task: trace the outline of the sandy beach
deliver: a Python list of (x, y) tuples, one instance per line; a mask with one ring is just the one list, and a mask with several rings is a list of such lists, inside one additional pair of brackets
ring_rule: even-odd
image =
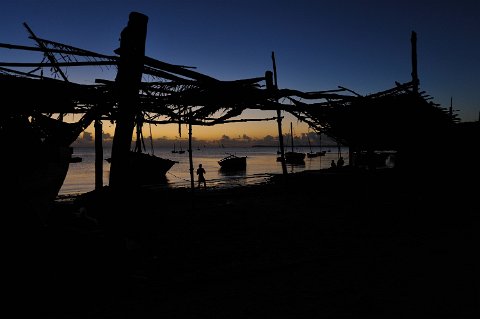
[[(445, 188), (445, 177), (399, 174), (393, 170), (361, 171), (347, 168), (340, 171), (325, 170), (275, 176), (266, 184), (226, 189), (165, 190), (144, 189), (120, 194), (109, 189), (85, 194), (74, 199), (57, 201), (52, 210), (48, 226), (29, 231), (23, 247), (24, 271), (17, 270), (23, 284), (19, 297), (33, 307), (19, 309), (50, 318), (306, 318), (371, 317), (474, 318), (479, 314), (479, 265), (477, 261), (479, 205), (474, 189), (463, 187)], [(452, 173), (449, 183), (460, 177)]]

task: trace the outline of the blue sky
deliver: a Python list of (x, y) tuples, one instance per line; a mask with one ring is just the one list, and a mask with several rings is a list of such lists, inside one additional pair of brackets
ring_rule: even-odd
[[(149, 16), (146, 55), (166, 62), (197, 67), (197, 71), (224, 80), (263, 76), (264, 72), (272, 69), (271, 52), (275, 51), (277, 66), (279, 87), (308, 91), (332, 89), (342, 85), (364, 95), (393, 87), (395, 81), (404, 82), (411, 80), (410, 41), (411, 30), (417, 31), (418, 67), (421, 88), (433, 97), (436, 102), (448, 108), (452, 96), (454, 108), (463, 121), (477, 121), (480, 110), (480, 0), (440, 1), (310, 1), (306, 0), (286, 1), (239, 0), (173, 1), (110, 1), (2, 0), (0, 43), (33, 45), (22, 23), (26, 22), (39, 37), (106, 54), (112, 54), (119, 44), (119, 34), (128, 21), (128, 13), (134, 10)], [(98, 69), (84, 73), (69, 70), (70, 80), (88, 84), (96, 78), (112, 78), (112, 71)], [(11, 62), (26, 59), (12, 51), (0, 49), (0, 61)]]

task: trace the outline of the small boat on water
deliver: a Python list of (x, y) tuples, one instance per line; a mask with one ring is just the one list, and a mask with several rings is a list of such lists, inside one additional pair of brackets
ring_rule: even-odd
[(285, 155), (285, 162), (289, 164), (304, 164), (305, 154), (306, 153), (301, 153), (292, 151), (290, 152), (286, 152)]
[[(130, 151), (127, 159), (130, 167), (133, 167), (129, 172), (128, 181), (135, 185), (145, 185), (162, 183), (166, 181), (166, 173), (172, 166), (179, 162), (163, 158), (147, 153), (135, 151)], [(111, 158), (107, 158), (106, 161), (111, 164)]]
[[(131, 185), (136, 186), (158, 184), (162, 184), (166, 182), (166, 174), (174, 164), (178, 163), (180, 162), (168, 159), (159, 157), (153, 154), (153, 144), (152, 146), (152, 154), (145, 152), (144, 145), (144, 139), (141, 128), (142, 122), (143, 119), (139, 118), (137, 121), (137, 136), (134, 150), (129, 150), (126, 160), (130, 169), (126, 174), (125, 178)], [(112, 158), (107, 158), (106, 161), (111, 164)], [(175, 149), (175, 143), (174, 145), (174, 151)]]
[(310, 152), (305, 155), (309, 158), (312, 158), (321, 156), (325, 156), (326, 155), (326, 151), (324, 149), (323, 151), (311, 152)]
[(70, 160), (70, 163), (77, 163), (82, 162), (82, 158), (77, 156), (72, 156)]
[(240, 157), (235, 155), (236, 154), (229, 154), (229, 155), (219, 161), (218, 162), (221, 167), (221, 169), (226, 170), (242, 170), (246, 169), (246, 162), (247, 156)]
[(310, 150), (310, 152), (306, 154), (308, 158), (312, 158), (317, 157), (319, 156), (319, 152), (313, 152), (311, 144), (310, 139), (307, 134), (307, 137)]
[(180, 150), (177, 152), (180, 154), (184, 154), (185, 153), (185, 149), (184, 151), (180, 143)]
[[(306, 155), (305, 153), (297, 152), (294, 151), (293, 136), (293, 130), (292, 123), (290, 123), (291, 139), (291, 151), (287, 152), (285, 152), (285, 162), (288, 164), (305, 164), (304, 160)], [(281, 157), (277, 157), (277, 161), (281, 161)]]
[(174, 153), (183, 154), (185, 153), (185, 150), (183, 150), (181, 144), (180, 145), (180, 150), (176, 150), (175, 143), (173, 146), (173, 150), (170, 152)]
[[(310, 152), (306, 154), (307, 158), (313, 158), (321, 156), (325, 156), (326, 152), (325, 150), (321, 151), (313, 152), (311, 144), (310, 139), (307, 134), (307, 136), (310, 149)], [(320, 148), (321, 146), (321, 133), (319, 134), (320, 142)]]

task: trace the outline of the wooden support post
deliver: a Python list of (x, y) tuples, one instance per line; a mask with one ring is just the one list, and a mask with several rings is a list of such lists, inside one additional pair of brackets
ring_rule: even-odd
[(282, 126), (282, 122), (281, 111), (279, 110), (277, 110), (277, 123), (279, 139), (280, 150), (281, 154), (280, 155), (281, 159), (282, 171), (284, 175), (287, 175), (288, 174), (286, 165), (285, 156), (284, 143), (283, 139)]
[[(281, 110), (277, 108), (277, 121), (279, 140), (280, 150), (281, 154), (280, 154), (282, 169), (283, 175), (286, 176), (288, 174), (286, 165), (285, 156), (284, 143), (283, 138), (282, 127), (282, 123)], [(274, 52), (272, 52), (273, 73), (274, 79), (274, 86), (275, 93), (278, 89), (277, 74), (276, 68), (276, 64)], [(277, 100), (275, 97), (275, 101), (277, 102)]]
[(355, 159), (354, 155), (356, 154), (356, 148), (349, 145), (348, 151), (349, 153), (349, 165), (352, 167), (356, 166)]
[(417, 70), (417, 45), (416, 47), (417, 39), (416, 32), (412, 31), (411, 36), (411, 47), (412, 73), (411, 73), (413, 84), (414, 82), (414, 89), (415, 93), (419, 93), (419, 82)]
[(95, 120), (94, 126), (95, 132), (95, 190), (101, 190), (103, 187), (103, 135), (102, 122), (99, 120)]
[(453, 97), (451, 97), (450, 102), (449, 113), (450, 121), (454, 122), (453, 121)]
[[(322, 152), (322, 133), (321, 131), (318, 133), (319, 137), (319, 151)], [(322, 157), (324, 156), (320, 155), (319, 158), (319, 163), (320, 163), (319, 168), (321, 171), (322, 167)]]
[(193, 161), (192, 142), (192, 126), (190, 116), (189, 119), (189, 134), (188, 132), (189, 138), (189, 147), (188, 151), (189, 155), (189, 163), (190, 167), (189, 169), (190, 173), (191, 187), (192, 192), (193, 192), (195, 188), (194, 179), (194, 170)]
[(148, 17), (142, 14), (135, 12), (130, 12), (128, 24), (121, 33), (120, 48), (115, 52), (120, 54), (120, 59), (118, 71), (116, 79), (116, 84), (119, 100), (114, 139), (113, 138), (109, 185), (113, 188), (123, 188), (127, 186), (128, 180), (128, 170), (132, 169), (128, 164), (127, 159), (130, 151), (134, 126), (139, 107), (139, 92), (143, 70), (146, 37)]

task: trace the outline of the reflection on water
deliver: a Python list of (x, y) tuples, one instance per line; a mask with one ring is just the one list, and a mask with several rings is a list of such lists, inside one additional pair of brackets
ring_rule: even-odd
[(220, 175), (226, 177), (242, 177), (246, 176), (246, 169), (236, 170), (230, 170), (222, 168), (220, 168), (218, 172), (219, 174)]
[(301, 170), (305, 170), (306, 163), (304, 162), (300, 162), (298, 163), (288, 163), (286, 164), (287, 168), (287, 171), (291, 173), (297, 172)]
[[(203, 148), (192, 151), (194, 170), (200, 163), (204, 167), (207, 186), (212, 187), (225, 187), (257, 184), (265, 181), (273, 174), (282, 174), (281, 162), (277, 162), (277, 147), (258, 147), (256, 148)], [(93, 190), (95, 186), (95, 157), (94, 148), (74, 148), (74, 156), (82, 157), (82, 162), (70, 164), (70, 168), (60, 193), (61, 195), (88, 192)], [(190, 166), (188, 152), (183, 154), (171, 153), (171, 149), (159, 148), (153, 153), (157, 156), (170, 159), (178, 162), (167, 172), (165, 185), (157, 185), (161, 187), (190, 187), (191, 183), (190, 176)], [(337, 160), (338, 152), (327, 152), (325, 156), (306, 158), (303, 164), (297, 165), (287, 164), (287, 173), (293, 173), (308, 170), (316, 170), (329, 167), (332, 159)], [(225, 157), (225, 154), (234, 154), (238, 156), (247, 156), (247, 165), (245, 170), (231, 172), (220, 169), (219, 160)], [(110, 168), (110, 164), (103, 160), (103, 184), (107, 186)], [(111, 149), (104, 148), (104, 158), (110, 157)], [(344, 148), (341, 154), (348, 161), (348, 149)], [(299, 151), (310, 152), (309, 148), (303, 150), (300, 146)], [(194, 183), (197, 184), (197, 177), (194, 173)], [(319, 147), (312, 151), (320, 151)]]
[(247, 178), (246, 180), (247, 173), (246, 169), (235, 170), (220, 168), (218, 172), (220, 178), (218, 180), (212, 181), (211, 182), (215, 183), (214, 185), (218, 187), (222, 186), (225, 187), (239, 186), (243, 186), (247, 185)]

